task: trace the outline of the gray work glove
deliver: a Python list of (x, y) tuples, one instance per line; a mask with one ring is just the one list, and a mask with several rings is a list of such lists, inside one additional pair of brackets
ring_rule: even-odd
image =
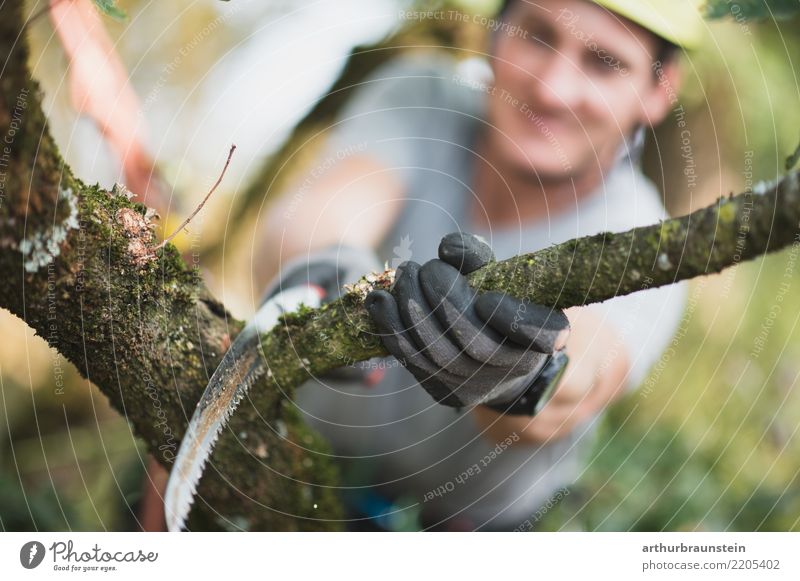
[(566, 357), (562, 352), (569, 330), (568, 320), (562, 311), (520, 300), (499, 292), (478, 293), (470, 287), (465, 275), (495, 259), (490, 247), (477, 237), (457, 232), (443, 237), (438, 252), (439, 257), (422, 265), (408, 261), (399, 266), (391, 291), (372, 291), (366, 298), (365, 306), (379, 330), (384, 347), (402, 363), (436, 401), (448, 406), (461, 407), (484, 403), (502, 412), (534, 415), (552, 391), (566, 363)]

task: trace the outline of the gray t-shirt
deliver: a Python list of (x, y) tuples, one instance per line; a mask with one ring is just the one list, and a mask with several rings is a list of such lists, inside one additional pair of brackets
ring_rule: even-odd
[[(298, 390), (296, 402), (308, 423), (327, 438), (341, 463), (347, 495), (353, 504), (369, 504), (389, 521), (400, 521), (409, 514), (421, 512), (428, 524), (448, 518), (455, 528), (486, 529), (513, 529), (579, 476), (592, 441), (597, 418), (577, 428), (569, 436), (539, 445), (516, 443), (517, 433), (499, 445), (481, 433), (470, 413), (438, 405), (393, 358), (373, 362), (386, 370), (384, 379), (373, 388), (336, 381), (310, 381)], [(489, 241), (499, 260), (532, 251), (579, 236), (652, 224), (666, 217), (660, 196), (625, 149), (597, 191), (579, 201), (574, 207), (533, 223), (522, 223), (517, 227), (482, 231), (470, 223), (471, 175), (476, 154), (471, 146), (484, 118), (485, 91), (469, 80), (468, 70), (443, 53), (410, 53), (379, 68), (358, 89), (331, 132), (327, 156), (333, 160), (354, 151), (379, 159), (388, 171), (396, 172), (406, 189), (402, 213), (376, 252), (393, 267), (408, 259), (421, 263), (434, 258), (442, 235), (460, 230), (481, 234)], [(588, 306), (616, 326), (622, 343), (611, 350), (626, 353), (633, 365), (627, 382), (630, 389), (639, 385), (670, 341), (680, 321), (685, 300), (685, 285), (672, 285)], [(376, 492), (389, 501), (384, 505), (369, 495)]]

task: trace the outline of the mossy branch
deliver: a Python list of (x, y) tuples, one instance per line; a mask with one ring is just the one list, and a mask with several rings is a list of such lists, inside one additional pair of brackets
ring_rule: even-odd
[[(571, 240), (540, 251), (489, 264), (468, 277), (476, 289), (503, 291), (522, 299), (549, 306), (565, 308), (599, 302), (641, 290), (662, 286), (701, 275), (719, 272), (725, 268), (791, 245), (800, 245), (800, 174), (792, 171), (779, 181), (770, 184), (760, 183), (751, 191), (720, 199), (715, 204), (682, 217), (620, 233), (604, 233)], [(262, 345), (276, 381), (283, 387), (298, 385), (311, 375), (323, 374), (333, 368), (386, 354), (379, 340), (377, 332), (363, 306), (363, 293), (353, 292), (324, 307), (286, 316), (281, 324), (263, 337)]]

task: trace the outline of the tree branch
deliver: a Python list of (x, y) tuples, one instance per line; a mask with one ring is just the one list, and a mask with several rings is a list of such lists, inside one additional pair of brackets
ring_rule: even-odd
[[(800, 173), (793, 172), (773, 184), (757, 183), (755, 190), (720, 199), (715, 205), (695, 211), (689, 215), (621, 233), (604, 233), (572, 240), (535, 252), (492, 263), (468, 276), (473, 287), (483, 291), (501, 291), (540, 304), (565, 308), (599, 302), (649, 288), (653, 288), (711, 273), (792, 245), (800, 245)], [(341, 299), (322, 308), (285, 316), (282, 324), (262, 338), (262, 346), (276, 384), (283, 388), (300, 384), (310, 376), (322, 374), (333, 368), (386, 354), (378, 338), (377, 332), (363, 306), (363, 299), (371, 286), (386, 288), (386, 283), (371, 285), (362, 279), (360, 290), (346, 294)]]

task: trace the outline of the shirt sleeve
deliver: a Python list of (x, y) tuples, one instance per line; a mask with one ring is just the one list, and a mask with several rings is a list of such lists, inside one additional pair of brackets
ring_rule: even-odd
[(436, 114), (446, 96), (443, 84), (449, 82), (440, 57), (421, 52), (411, 52), (396, 57), (380, 66), (359, 84), (329, 130), (326, 148), (328, 158), (339, 159), (356, 153), (373, 157), (389, 170), (398, 172), (401, 178), (408, 179), (410, 169), (419, 164), (416, 158), (422, 140), (431, 137)]

